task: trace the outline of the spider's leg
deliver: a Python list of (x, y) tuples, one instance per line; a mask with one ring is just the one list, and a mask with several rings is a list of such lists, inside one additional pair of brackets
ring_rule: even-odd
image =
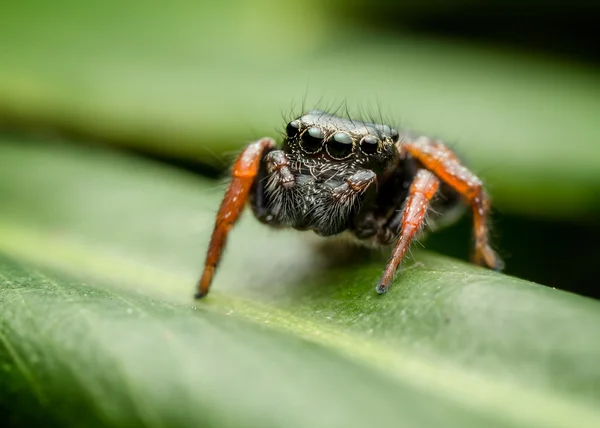
[(400, 148), (411, 154), (422, 165), (468, 200), (473, 213), (475, 244), (475, 262), (495, 270), (500, 270), (504, 267), (502, 261), (489, 244), (487, 221), (490, 208), (490, 201), (479, 178), (461, 164), (452, 151), (440, 142), (432, 140), (426, 137), (421, 137), (413, 141), (402, 142)]
[(234, 163), (232, 174), (232, 180), (227, 189), (219, 209), (207, 254), (203, 273), (198, 285), (198, 290), (195, 297), (202, 298), (208, 293), (215, 271), (222, 254), (230, 230), (242, 212), (253, 184), (258, 173), (265, 151), (272, 149), (276, 145), (272, 138), (264, 138), (247, 146)]
[(416, 235), (422, 227), (430, 202), (435, 195), (439, 187), (440, 183), (439, 179), (431, 172), (424, 169), (419, 169), (411, 185), (408, 198), (402, 212), (401, 232), (391, 257), (377, 286), (376, 291), (381, 294), (386, 292), (390, 287), (394, 274)]

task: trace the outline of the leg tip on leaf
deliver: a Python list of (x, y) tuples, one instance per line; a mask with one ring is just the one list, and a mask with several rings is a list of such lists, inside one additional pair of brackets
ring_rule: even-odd
[(388, 285), (387, 287), (381, 284), (378, 284), (376, 288), (376, 292), (381, 295), (381, 294), (385, 294), (388, 291), (389, 287)]

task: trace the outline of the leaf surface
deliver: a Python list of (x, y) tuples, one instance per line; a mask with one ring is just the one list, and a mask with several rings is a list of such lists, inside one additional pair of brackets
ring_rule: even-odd
[(418, 250), (387, 295), (377, 296), (373, 290), (387, 255), (346, 251), (332, 243), (326, 246), (306, 233), (271, 231), (246, 215), (234, 232), (211, 294), (200, 303), (191, 300), (223, 187), (218, 184), (150, 163), (101, 151), (3, 141), (0, 145), (0, 300), (0, 331), (1, 403), (26, 421), (35, 403), (44, 420), (71, 426), (79, 421), (112, 426), (328, 426), (494, 426), (595, 427), (600, 423), (600, 367), (600, 305), (595, 301), (496, 273), (438, 255)]

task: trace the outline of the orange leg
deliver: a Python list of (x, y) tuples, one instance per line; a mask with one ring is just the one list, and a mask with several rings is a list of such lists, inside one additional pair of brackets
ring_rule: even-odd
[(381, 294), (386, 292), (390, 287), (394, 274), (416, 235), (422, 227), (431, 200), (437, 192), (440, 183), (438, 178), (432, 173), (424, 169), (419, 169), (409, 191), (409, 196), (403, 211), (403, 215), (401, 223), (401, 233), (393, 252), (376, 289), (377, 292)]
[(203, 274), (199, 282), (195, 298), (202, 298), (208, 293), (215, 271), (224, 249), (229, 231), (237, 220), (244, 208), (254, 181), (258, 173), (265, 150), (275, 147), (275, 141), (270, 138), (264, 138), (247, 146), (234, 163), (231, 182), (225, 194), (218, 212), (215, 225), (208, 250)]
[(460, 163), (451, 150), (441, 143), (425, 137), (421, 137), (414, 141), (403, 142), (400, 148), (409, 153), (425, 167), (467, 199), (471, 206), (473, 214), (475, 241), (475, 262), (495, 270), (500, 270), (504, 267), (502, 261), (489, 244), (487, 222), (490, 206), (489, 198), (483, 189), (481, 180)]

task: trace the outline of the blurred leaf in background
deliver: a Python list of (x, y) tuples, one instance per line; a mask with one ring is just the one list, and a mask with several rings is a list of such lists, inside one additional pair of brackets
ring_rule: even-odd
[(257, 3), (231, 0), (215, 3), (177, 1), (161, 7), (144, 7), (145, 2), (111, 3), (86, 3), (64, 0), (64, 6), (30, 0), (4, 3), (0, 19), (0, 48), (4, 55), (0, 70), (0, 116), (7, 127), (45, 126), (170, 157), (189, 158), (224, 169), (222, 154), (283, 127), (282, 116), (316, 104), (332, 107), (346, 101), (354, 114), (369, 111), (392, 122), (445, 138), (469, 159), (489, 182), (498, 205), (503, 211), (547, 217), (584, 219), (600, 211), (600, 146), (595, 143), (600, 126), (595, 118), (600, 108), (600, 82), (595, 70), (511, 52), (472, 47), (413, 36), (367, 32), (335, 13), (337, 3), (295, 2), (292, 10), (287, 3), (266, 0)]

